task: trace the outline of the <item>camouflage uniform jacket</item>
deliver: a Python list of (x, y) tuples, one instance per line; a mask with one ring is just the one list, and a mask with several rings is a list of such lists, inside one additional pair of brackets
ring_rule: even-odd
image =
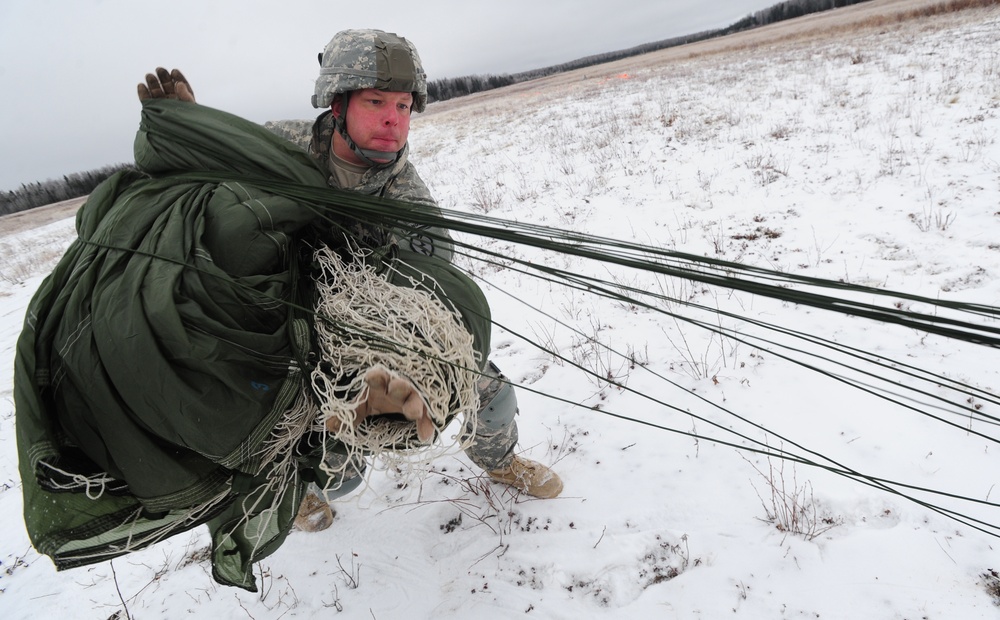
[[(490, 363), (479, 381), (478, 388), (483, 405), (476, 418), (476, 425), (467, 429), (475, 434), (477, 441), (465, 451), (471, 460), (482, 469), (487, 471), (509, 467), (518, 439), (518, 432), (515, 416), (518, 410), (514, 391), (495, 365)], [(329, 171), (331, 141), (336, 130), (332, 113), (328, 110), (319, 116), (312, 127), (312, 137), (307, 150), (322, 171), (328, 173), (328, 182), (332, 187), (438, 207), (430, 192), (418, 175), (414, 166), (407, 160), (408, 144), (393, 165), (369, 169), (356, 187), (342, 187)], [(413, 261), (413, 257), (405, 257), (408, 250), (425, 256), (435, 256), (450, 262), (454, 253), (449, 230), (435, 227), (427, 229), (426, 234), (413, 234), (396, 231), (395, 240), (402, 251), (404, 261)], [(474, 336), (488, 356), (490, 336), (488, 327)], [(481, 302), (486, 309), (488, 319), (488, 303), (483, 297)], [(417, 261), (427, 260), (418, 256)], [(288, 134), (281, 132), (288, 140)]]
[[(329, 176), (328, 181), (332, 186), (365, 194), (437, 207), (437, 203), (413, 166), (408, 160), (408, 143), (394, 164), (370, 169), (364, 174), (359, 185), (352, 187), (341, 187), (333, 176)], [(433, 227), (424, 234), (397, 233), (397, 240), (403, 249), (410, 249), (420, 254), (437, 256), (450, 262), (453, 254), (449, 230)], [(332, 137), (336, 131), (332, 111), (327, 110), (317, 118), (312, 128), (312, 138), (307, 150), (322, 171), (328, 171)]]

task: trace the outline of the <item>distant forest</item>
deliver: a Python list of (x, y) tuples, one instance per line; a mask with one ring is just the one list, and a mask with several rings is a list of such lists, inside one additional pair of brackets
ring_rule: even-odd
[(470, 94), (489, 90), (551, 75), (619, 60), (651, 52), (723, 36), (814, 13), (861, 3), (869, 0), (788, 0), (752, 14), (727, 27), (673, 38), (616, 51), (589, 56), (565, 63), (513, 74), (487, 75), (476, 75), (439, 79), (428, 83), (428, 101), (441, 101)]
[[(869, 0), (786, 0), (750, 15), (725, 28), (678, 37), (618, 51), (590, 56), (562, 64), (514, 74), (492, 75), (476, 75), (435, 80), (428, 83), (428, 96), (430, 101), (440, 101), (522, 82), (558, 73), (605, 63), (650, 52), (731, 34), (809, 14), (860, 3)], [(69, 174), (61, 178), (26, 184), (15, 190), (0, 193), (0, 216), (86, 195), (113, 173), (129, 166), (125, 164), (117, 164), (86, 172)]]
[(51, 179), (41, 182), (22, 184), (16, 191), (0, 192), (0, 216), (18, 212), (87, 195), (101, 183), (117, 171), (131, 167), (125, 163), (105, 166), (96, 170), (66, 175), (59, 179)]

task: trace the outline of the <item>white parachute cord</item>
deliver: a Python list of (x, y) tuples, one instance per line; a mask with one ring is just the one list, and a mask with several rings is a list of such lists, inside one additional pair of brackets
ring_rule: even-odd
[(77, 492), (83, 490), (89, 500), (98, 500), (105, 491), (108, 484), (119, 481), (104, 472), (88, 476), (71, 472), (59, 468), (41, 459), (38, 464), (69, 479), (73, 482), (61, 483), (56, 482), (50, 477), (45, 484), (53, 489), (73, 491)]
[(327, 474), (337, 474), (369, 454), (382, 461), (386, 469), (404, 474), (425, 472), (430, 462), (456, 448), (465, 449), (474, 439), (459, 432), (449, 442), (418, 445), (413, 422), (376, 416), (355, 427), (355, 410), (367, 397), (366, 370), (382, 368), (394, 377), (405, 377), (417, 388), (438, 431), (443, 431), (446, 421), (460, 414), (473, 424), (479, 407), (476, 385), (481, 364), (473, 346), (473, 336), (464, 326), (460, 315), (425, 289), (438, 287), (431, 277), (419, 282), (410, 278), (410, 286), (395, 286), (364, 261), (364, 253), (356, 250), (353, 262), (347, 263), (335, 252), (323, 246), (313, 256), (321, 271), (315, 278), (317, 292), (315, 329), (320, 357), (310, 381), (319, 402), (320, 414), (317, 420), (349, 453)]

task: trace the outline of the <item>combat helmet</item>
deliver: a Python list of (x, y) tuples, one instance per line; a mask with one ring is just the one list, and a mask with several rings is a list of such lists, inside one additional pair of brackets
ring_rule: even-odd
[[(395, 34), (373, 29), (344, 30), (335, 35), (319, 55), (320, 73), (316, 81), (312, 104), (315, 108), (328, 108), (337, 94), (349, 96), (349, 92), (366, 89), (376, 89), (395, 92), (411, 92), (413, 96), (412, 110), (421, 112), (425, 109), (427, 100), (427, 87), (426, 76), (416, 49), (411, 42)], [(371, 165), (378, 165), (372, 159), (395, 159), (395, 155), (377, 152), (369, 153), (358, 148), (346, 133), (346, 104), (341, 115), (335, 119), (337, 130), (356, 154)]]

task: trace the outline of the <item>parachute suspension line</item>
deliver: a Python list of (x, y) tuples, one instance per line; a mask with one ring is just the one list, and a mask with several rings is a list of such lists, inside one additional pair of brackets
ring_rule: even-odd
[[(987, 346), (1000, 346), (1000, 328), (987, 324), (970, 322), (953, 316), (976, 317), (990, 322), (1000, 317), (1000, 309), (991, 306), (939, 300), (898, 292), (800, 276), (566, 231), (455, 212), (440, 216), (423, 206), (318, 188), (308, 188), (287, 183), (255, 183), (259, 188), (302, 200), (330, 223), (358, 220), (370, 225), (405, 231), (409, 227), (438, 227), (634, 269), (768, 297), (774, 299), (904, 326), (912, 329)], [(909, 489), (996, 507), (989, 502), (863, 475), (843, 467), (824, 465), (765, 445), (764, 450), (722, 441), (603, 411), (607, 415), (690, 436), (699, 437), (741, 450), (766, 454), (826, 469), (882, 490), (905, 497), (932, 510), (995, 536), (995, 532), (971, 524), (976, 523), (995, 530), (999, 527), (902, 493), (901, 489)], [(548, 268), (493, 253), (507, 269), (512, 262), (526, 264), (554, 281), (612, 299), (627, 300), (633, 297), (611, 290), (616, 284), (591, 277)], [(707, 312), (738, 319), (848, 355), (858, 355), (858, 359), (883, 369), (892, 367), (894, 360), (882, 360), (849, 347), (709, 308)], [(904, 299), (928, 305), (929, 313), (919, 313), (892, 306), (860, 302), (793, 288), (797, 285), (830, 289), (880, 298)], [(659, 309), (664, 314), (733, 338), (737, 332)], [(772, 353), (860, 389), (866, 387), (859, 381), (851, 382), (827, 370), (799, 362), (784, 353)], [(909, 375), (931, 384), (934, 375), (910, 366)], [(947, 388), (963, 394), (977, 389), (948, 379)], [(805, 355), (818, 355), (754, 336), (781, 349)], [(457, 241), (454, 246), (489, 254), (484, 248)], [(991, 403), (996, 400), (991, 393), (980, 391)], [(997, 419), (983, 415), (979, 417), (996, 424)], [(774, 432), (760, 426), (762, 431), (778, 438)], [(545, 279), (536, 272), (530, 276)], [(563, 400), (548, 394), (542, 396)]]
[[(940, 308), (993, 320), (1000, 318), (1000, 308), (932, 299), (901, 292), (845, 284), (840, 282), (800, 276), (671, 252), (632, 243), (628, 253), (612, 250), (625, 242), (610, 240), (607, 247), (593, 245), (601, 243), (601, 238), (583, 235), (572, 236), (580, 243), (561, 242), (551, 237), (537, 238), (511, 231), (496, 234), (491, 230), (480, 230), (476, 234), (536, 248), (621, 266), (652, 274), (671, 276), (735, 291), (741, 291), (792, 303), (900, 325), (926, 332), (994, 347), (1000, 346), (1000, 327), (974, 323), (936, 314)], [(789, 287), (790, 284), (829, 288), (879, 297), (906, 299), (928, 305), (935, 314), (919, 313), (894, 307), (856, 301)], [(459, 242), (455, 245), (482, 252), (482, 248)], [(542, 265), (530, 264), (531, 268), (547, 271)], [(527, 263), (511, 257), (503, 257), (508, 261)], [(570, 272), (551, 270), (564, 276)], [(509, 227), (516, 228), (521, 224), (512, 222)], [(552, 235), (558, 234), (558, 229), (550, 229)], [(750, 279), (746, 275), (765, 280)]]
[(82, 490), (90, 500), (97, 500), (103, 495), (108, 484), (118, 483), (122, 482), (104, 472), (88, 475), (70, 472), (55, 466), (43, 459), (38, 461), (38, 465), (53, 471), (69, 481), (64, 483), (56, 482), (54, 478), (45, 485), (55, 490), (78, 492)]
[[(776, 451), (770, 445), (688, 411), (683, 411), (659, 399), (635, 391), (540, 345), (508, 326), (497, 324), (501, 328), (546, 353), (610, 385), (707, 423), (759, 448), (725, 441), (699, 434), (654, 424), (601, 409), (601, 414), (733, 447), (740, 451), (764, 454), (823, 469), (919, 504), (944, 516), (994, 536), (1000, 536), (998, 526), (928, 502), (899, 490), (908, 489), (993, 507), (1000, 505), (974, 498), (888, 480), (858, 472), (814, 451), (810, 450), (699, 395), (693, 395), (710, 406), (718, 409), (761, 431), (820, 459), (816, 461), (808, 457), (796, 455), (784, 449)], [(618, 301), (632, 303), (747, 344), (752, 344), (735, 331), (679, 315), (622, 293), (608, 290), (604, 281), (543, 267), (536, 263), (511, 259), (535, 271), (557, 275), (548, 277), (466, 254), (474, 260), (516, 271), (554, 284), (558, 284)], [(817, 337), (735, 315), (682, 300), (670, 298), (670, 302), (742, 320), (852, 356), (874, 365), (912, 376), (938, 387), (951, 382), (949, 389), (963, 393), (959, 386), (970, 390), (974, 388), (922, 370), (909, 367), (913, 372), (901, 371), (893, 366), (896, 362), (874, 360), (863, 352)], [(757, 346), (786, 360), (956, 428), (967, 434), (976, 435), (996, 443), (997, 438), (964, 427), (880, 393), (873, 388), (796, 359), (788, 354)], [(597, 341), (576, 328), (537, 308), (531, 307), (533, 311), (543, 315), (576, 333), (595, 345), (626, 360), (625, 354)], [(881, 380), (878, 375), (821, 357), (817, 354), (755, 337), (760, 340), (802, 355), (817, 357)], [(975, 415), (974, 409), (955, 404), (928, 392), (903, 385), (896, 385), (964, 410), (962, 415)], [(471, 277), (489, 284), (508, 297), (530, 307), (521, 297), (494, 285), (483, 278), (466, 270)], [(618, 289), (664, 300), (668, 298), (648, 291), (615, 285)], [(579, 403), (521, 386), (525, 390), (579, 407)], [(642, 369), (679, 389), (677, 384), (646, 367)], [(981, 415), (983, 419), (995, 425), (996, 417)]]
[[(821, 469), (912, 502), (991, 536), (1000, 538), (1000, 525), (987, 522), (921, 499), (899, 489), (907, 489), (1000, 509), (1000, 504), (972, 497), (960, 495), (937, 489), (912, 485), (867, 474), (853, 469), (787, 438), (766, 427), (755, 423), (699, 395), (693, 395), (707, 404), (761, 431), (766, 435), (784, 441), (819, 460), (797, 454), (784, 448), (776, 449), (765, 441), (753, 438), (705, 417), (679, 408), (663, 400), (639, 392), (619, 382), (610, 381), (576, 362), (536, 344), (530, 339), (507, 326), (497, 324), (512, 335), (536, 347), (585, 373), (627, 392), (707, 424), (746, 442), (741, 444), (696, 432), (684, 430), (636, 418), (606, 409), (594, 410), (602, 415), (701, 440), (736, 449), (737, 451), (758, 454)], [(589, 409), (578, 402), (520, 385), (519, 388), (551, 400)], [(645, 369), (656, 377), (674, 385), (670, 380), (655, 372)], [(620, 354), (612, 349), (607, 350)]]
[[(946, 309), (990, 319), (1000, 318), (1000, 308), (989, 306), (927, 298), (907, 293), (802, 276), (704, 257), (665, 250), (649, 246), (518, 222), (511, 222), (483, 215), (444, 210), (445, 215), (437, 216), (423, 206), (364, 196), (355, 196), (339, 200), (339, 204), (325, 207), (332, 213), (403, 230), (432, 226), (604, 262), (756, 294), (784, 301), (902, 325), (925, 331), (989, 346), (1000, 346), (1000, 328), (929, 313), (920, 313), (891, 306), (861, 302), (788, 287), (793, 284), (857, 293), (882, 298), (904, 299), (928, 305), (932, 309)], [(474, 249), (469, 243), (456, 242), (456, 246)]]
[[(965, 397), (974, 396), (984, 402), (1000, 405), (1000, 399), (984, 390), (935, 373), (895, 360), (885, 360), (870, 353), (817, 336), (803, 333), (769, 323), (646, 290), (616, 284), (617, 291), (608, 290), (604, 281), (551, 268), (542, 268), (538, 264), (516, 260), (529, 268), (553, 276), (544, 276), (493, 261), (483, 262), (551, 283), (625, 303), (667, 316), (744, 344), (757, 347), (785, 360), (875, 395), (876, 389), (807, 363), (779, 350), (783, 349), (803, 356), (816, 358), (878, 381), (886, 382), (885, 377), (847, 362), (824, 357), (819, 354), (756, 336), (743, 335), (738, 331), (698, 320), (667, 310), (664, 306), (675, 304), (740, 321), (829, 350), (888, 372), (908, 376), (934, 388), (941, 388)], [(1000, 419), (970, 406), (955, 403), (942, 396), (914, 387), (892, 382), (893, 387), (913, 392), (958, 410), (950, 412), (966, 421), (971, 418), (993, 426), (1000, 425)], [(935, 419), (969, 434), (978, 435), (992, 442), (1000, 442), (998, 438), (978, 432), (882, 394), (880, 398)], [(549, 314), (532, 307), (517, 296), (503, 290), (492, 283), (488, 283), (519, 303), (525, 305), (585, 337), (586, 335)], [(623, 293), (627, 292), (661, 301), (664, 305), (655, 305)], [(470, 277), (486, 282), (482, 277), (469, 273)]]
[[(249, 179), (250, 183), (261, 189), (300, 201), (320, 219), (364, 222), (368, 225), (404, 231), (411, 230), (434, 236), (423, 227), (437, 227), (449, 230), (628, 267), (656, 274), (677, 276), (688, 280), (751, 293), (784, 301), (905, 326), (921, 331), (1000, 348), (1000, 327), (973, 323), (937, 313), (939, 309), (994, 320), (1000, 318), (1000, 307), (928, 298), (913, 294), (797, 275), (613, 239), (487, 216), (443, 209), (438, 214), (433, 207), (327, 188), (309, 187), (291, 183)], [(920, 313), (896, 307), (891, 304), (879, 305), (794, 288), (789, 285), (823, 288), (881, 298), (902, 299), (928, 305), (929, 313)], [(222, 175), (200, 174), (177, 175), (179, 179), (217, 181)], [(461, 247), (472, 248), (469, 243), (456, 243)]]
[[(328, 188), (310, 187), (288, 182), (247, 179), (249, 183), (263, 190), (297, 200), (322, 218), (340, 217), (393, 229), (426, 231), (424, 227), (435, 227), (601, 261), (667, 275), (674, 275), (696, 281), (759, 294), (790, 302), (832, 309), (840, 312), (906, 324), (918, 329), (940, 323), (982, 330), (983, 334), (955, 332), (951, 336), (1000, 347), (1000, 327), (991, 327), (895, 308), (862, 303), (787, 289), (787, 284), (801, 284), (923, 303), (933, 308), (949, 309), (993, 319), (1000, 318), (1000, 307), (928, 298), (908, 293), (798, 275), (614, 239), (521, 222), (510, 221), (481, 214), (473, 214)], [(179, 180), (223, 181), (233, 177), (215, 173), (189, 173), (177, 175)], [(762, 282), (747, 279), (737, 274), (759, 278)]]

